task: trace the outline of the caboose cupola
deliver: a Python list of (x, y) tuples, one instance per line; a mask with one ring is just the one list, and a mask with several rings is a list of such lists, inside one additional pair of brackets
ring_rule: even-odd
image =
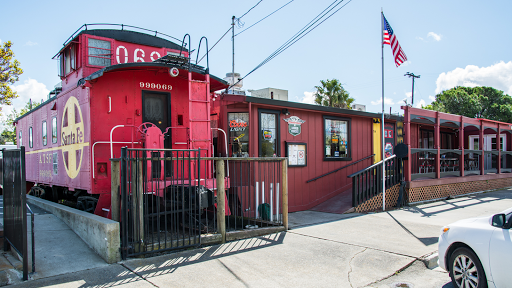
[[(59, 68), (59, 75), (63, 81), (62, 85), (64, 91), (68, 89), (76, 86), (78, 80), (88, 76), (97, 71), (105, 67), (121, 64), (141, 62), (151, 62), (167, 55), (179, 55), (181, 50), (183, 56), (188, 56), (188, 51), (182, 46), (162, 37), (168, 38), (180, 43), (182, 42), (176, 38), (158, 32), (127, 25), (107, 24), (85, 24), (69, 37), (64, 44), (64, 46), (52, 59), (58, 58), (60, 63)], [(137, 29), (153, 35), (125, 29)], [(96, 28), (111, 28), (109, 29), (90, 29), (91, 27)], [(120, 29), (111, 29), (113, 26)]]

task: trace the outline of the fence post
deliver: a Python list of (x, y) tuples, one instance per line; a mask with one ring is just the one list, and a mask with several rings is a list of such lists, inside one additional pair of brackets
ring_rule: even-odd
[(144, 236), (143, 213), (143, 202), (142, 198), (143, 194), (142, 175), (142, 164), (140, 159), (131, 159), (132, 167), (131, 166), (132, 178), (131, 177), (132, 185), (132, 193), (131, 193), (133, 217), (132, 221), (134, 229), (134, 238), (137, 240), (135, 246), (135, 252), (142, 252), (143, 242)]
[(130, 226), (129, 223), (128, 210), (128, 192), (129, 188), (127, 187), (128, 179), (129, 179), (128, 172), (127, 151), (127, 147), (121, 147), (121, 159), (120, 163), (121, 177), (120, 188), (121, 186), (121, 209), (122, 213), (121, 230), (122, 249), (121, 251), (123, 260), (127, 260), (128, 238), (128, 234), (129, 234), (128, 230)]
[(283, 216), (283, 224), (285, 228), (285, 230), (288, 230), (288, 187), (287, 166), (287, 161), (286, 159), (282, 161), (282, 189), (283, 189), (282, 196), (282, 202), (283, 208), (282, 206)]
[(226, 243), (226, 237), (225, 214), (225, 179), (224, 160), (220, 159), (216, 161), (216, 169), (217, 199), (217, 231), (221, 234), (222, 238), (222, 243)]
[(111, 217), (113, 221), (115, 221), (119, 222), (120, 220), (120, 211), (119, 198), (120, 172), (120, 160), (118, 159), (111, 159)]

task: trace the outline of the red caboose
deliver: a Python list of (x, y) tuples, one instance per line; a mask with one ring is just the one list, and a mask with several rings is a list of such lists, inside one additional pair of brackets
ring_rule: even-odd
[(191, 64), (186, 46), (175, 43), (158, 36), (127, 30), (124, 24), (121, 30), (109, 29), (87, 29), (92, 26), (84, 25), (68, 39), (56, 56), (60, 61), (60, 76), (62, 80), (62, 88), (51, 92), (49, 100), (16, 120), (18, 144), (26, 147), (27, 178), (32, 193), (53, 200), (65, 199), (78, 201), (78, 206), (94, 210), (95, 214), (104, 216), (110, 205), (110, 159), (120, 157), (120, 147), (163, 149), (201, 149), (201, 156), (213, 156), (213, 144), (210, 123), (210, 103), (214, 91), (226, 88), (227, 82), (208, 74), (210, 69)]

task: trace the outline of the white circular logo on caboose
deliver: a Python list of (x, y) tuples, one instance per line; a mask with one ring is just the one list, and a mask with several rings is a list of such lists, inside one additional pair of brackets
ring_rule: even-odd
[(84, 138), (84, 127), (82, 114), (78, 100), (72, 95), (67, 101), (63, 110), (61, 126), (61, 142), (63, 162), (68, 176), (73, 179), (77, 177), (79, 173), (83, 156)]

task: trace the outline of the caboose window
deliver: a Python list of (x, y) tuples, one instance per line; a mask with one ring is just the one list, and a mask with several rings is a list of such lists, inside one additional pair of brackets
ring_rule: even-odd
[(47, 123), (48, 122), (44, 121), (42, 123), (42, 138), (43, 146), (46, 146), (47, 144)]
[(324, 160), (350, 160), (350, 152), (349, 154), (351, 148), (349, 139), (350, 135), (349, 131), (350, 121), (347, 119), (330, 119), (324, 116)]
[(22, 131), (19, 131), (19, 146), (21, 147), (23, 145), (22, 142)]
[(33, 138), (32, 127), (29, 127), (29, 147), (32, 148), (33, 148)]
[(88, 55), (89, 53), (88, 62), (90, 65), (103, 66), (111, 66), (111, 42), (107, 41), (90, 38), (88, 40)]
[(57, 117), (53, 117), (52, 120), (52, 143), (57, 143)]
[(73, 44), (64, 50), (60, 56), (60, 76), (65, 76), (76, 69), (76, 55), (75, 45)]

